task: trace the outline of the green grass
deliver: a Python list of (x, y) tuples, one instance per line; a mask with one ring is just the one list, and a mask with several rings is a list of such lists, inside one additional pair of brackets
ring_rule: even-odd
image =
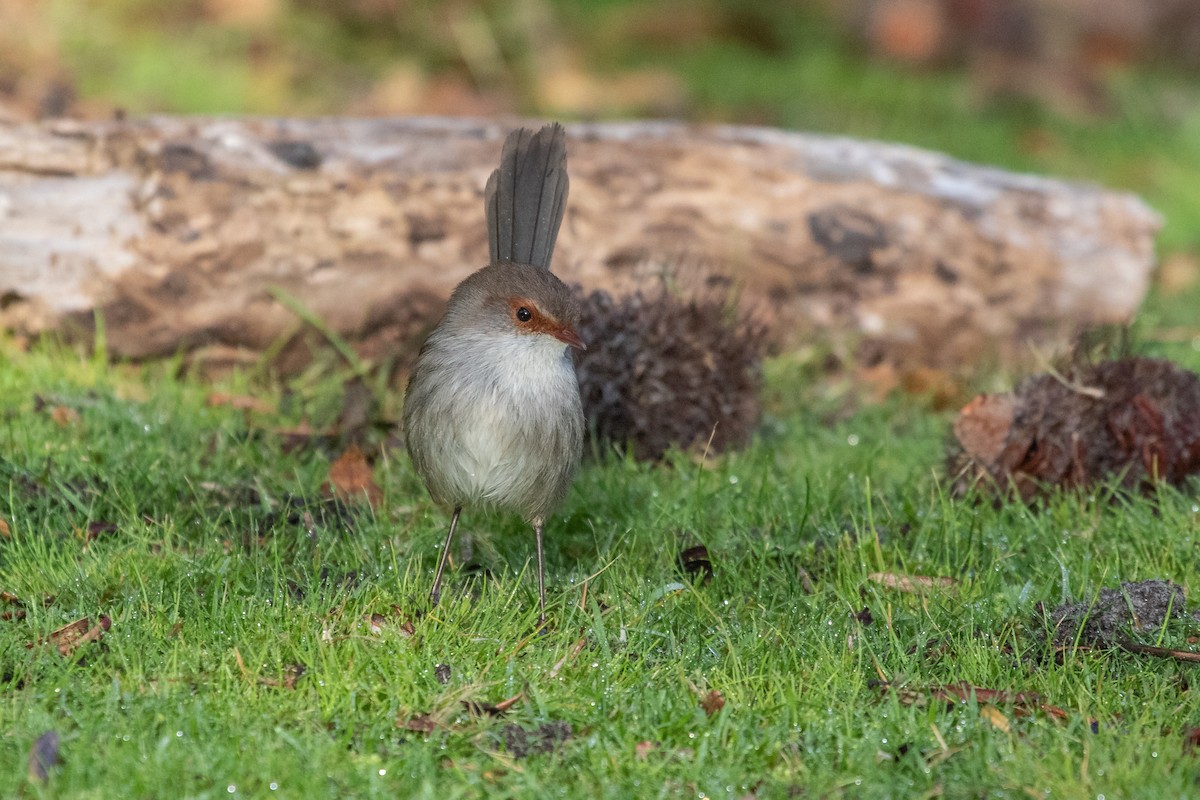
[[(330, 453), (314, 447), (286, 454), (274, 429), (295, 421), (205, 406), (206, 387), (171, 378), (169, 366), (117, 369), (55, 349), (9, 351), (0, 367), (5, 538), (0, 539), (0, 588), (23, 599), (27, 617), (0, 622), (0, 796), (59, 797), (457, 797), (504, 796), (709, 797), (1023, 797), (1186, 797), (1197, 792), (1196, 760), (1183, 756), (1183, 732), (1200, 721), (1195, 667), (1118, 652), (1047, 653), (1037, 609), (1130, 580), (1167, 577), (1194, 591), (1199, 519), (1194, 498), (1168, 490), (1155, 499), (1059, 498), (1038, 512), (947, 498), (939, 463), (947, 419), (908, 402), (868, 409), (833, 423), (841, 399), (813, 391), (787, 362), (771, 365), (772, 421), (756, 445), (703, 470), (683, 455), (658, 468), (608, 456), (586, 466), (548, 534), (550, 631), (537, 637), (530, 534), (514, 519), (468, 515), (479, 571), (455, 566), (441, 607), (421, 615), (446, 519), (428, 500), (402, 452), (392, 451), (375, 468), (386, 499), (375, 513), (360, 506), (344, 519), (320, 516)], [(949, 708), (924, 690), (961, 680), (986, 688), (1036, 692), (1069, 714), (1065, 722), (999, 705), (1000, 725), (973, 700)], [(66, 657), (33, 641), (78, 618), (104, 613), (113, 619), (107, 635)], [(518, 757), (505, 746), (512, 729), (567, 723), (573, 735), (553, 752)], [(49, 729), (60, 734), (62, 761), (44, 786), (24, 778), (30, 745)], [(866, 577), (879, 571), (955, 577), (958, 587), (911, 595), (883, 588)], [(692, 584), (674, 565), (682, 546), (706, 544), (716, 571), (711, 584)], [(1141, 638), (1179, 647), (1198, 625), (1178, 620)], [(522, 695), (504, 717), (473, 715), (462, 702), (493, 703)], [(397, 726), (423, 713), (440, 721), (430, 734)], [(882, 678), (925, 701), (910, 705), (878, 685)], [(50, 409), (58, 404), (77, 410), (78, 419), (60, 427)], [(700, 699), (715, 689), (726, 703), (709, 717)], [(298, 663), (306, 669), (291, 689), (276, 684)], [(86, 542), (90, 522), (116, 526)], [(377, 634), (363, 620), (372, 613), (386, 616)], [(855, 619), (865, 605), (875, 622)]]
[[(47, 797), (898, 797), (1192, 797), (1200, 790), (1197, 758), (1184, 754), (1183, 734), (1200, 723), (1196, 666), (1113, 651), (1047, 652), (1038, 610), (1132, 580), (1169, 577), (1195, 595), (1200, 538), (1195, 485), (1150, 498), (1058, 497), (1038, 511), (950, 499), (940, 460), (950, 418), (908, 400), (846, 413), (851, 400), (786, 360), (769, 365), (764, 432), (752, 447), (703, 469), (683, 455), (655, 468), (608, 455), (587, 465), (548, 531), (550, 630), (537, 637), (531, 534), (514, 518), (467, 515), (475, 558), (453, 568), (441, 607), (422, 613), (447, 517), (429, 501), (401, 448), (375, 465), (385, 499), (377, 510), (331, 508), (322, 489), (336, 448), (316, 445), (289, 452), (279, 431), (306, 414), (332, 419), (340, 399), (335, 382), (297, 382), (298, 395), (235, 378), (226, 389), (274, 397), (287, 411), (254, 416), (204, 403), (209, 388), (175, 376), (175, 363), (126, 369), (49, 346), (27, 353), (0, 346), (0, 520), (0, 589), (21, 599), (26, 617), (0, 620), (0, 796)], [(1163, 250), (1194, 249), (1200, 241), (1200, 105), (1194, 88), (1167, 74), (1130, 73), (1116, 87), (1117, 114), (1105, 120), (1065, 120), (1033, 107), (979, 106), (962, 74), (909, 74), (866, 60), (813, 19), (785, 14), (772, 27), (781, 46), (768, 55), (738, 42), (707, 40), (653, 50), (623, 36), (621, 0), (555, 4), (567, 33), (596, 70), (660, 65), (680, 74), (691, 92), (686, 115), (906, 141), (969, 159), (1138, 190), (1166, 216)], [(188, 25), (189, 13), (138, 0), (78, 8), (58, 2), (65, 60), (86, 96), (112, 98), (135, 111), (325, 113), (400, 58), (446, 63), (445, 42), (405, 53), (387, 37), (327, 29), (319, 14), (288, 11), (280, 30), (265, 33), (273, 56), (256, 65), (254, 36)], [(1157, 332), (1195, 326), (1196, 294), (1153, 297), (1138, 324), (1142, 351), (1200, 368), (1200, 339)], [(933, 700), (928, 688), (963, 680), (979, 687), (1036, 693), (1068, 718)], [(110, 615), (109, 633), (66, 657), (36, 642), (67, 622)], [(46, 730), (61, 735), (61, 760), (44, 786), (24, 777), (31, 744)], [(573, 734), (553, 752), (518, 757), (513, 730), (564, 723)], [(875, 572), (954, 577), (958, 586), (914, 595), (884, 588), (867, 577)], [(692, 584), (674, 565), (681, 548), (705, 543), (716, 570), (711, 584)], [(1145, 643), (1188, 648), (1198, 624), (1182, 620), (1138, 634)], [(502, 718), (472, 713), (463, 702), (494, 703), (521, 696)], [(423, 714), (439, 722), (429, 734), (403, 726)], [(710, 717), (700, 703), (718, 690), (726, 705)], [(56, 424), (53, 407), (73, 408), (77, 418)], [(292, 688), (279, 685), (297, 664), (305, 669)], [(418, 21), (433, 25), (433, 7), (418, 4)], [(378, 634), (364, 619), (384, 615)]]

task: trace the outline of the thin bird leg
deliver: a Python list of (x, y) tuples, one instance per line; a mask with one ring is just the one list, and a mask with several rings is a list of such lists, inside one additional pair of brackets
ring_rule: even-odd
[(535, 533), (538, 568), (539, 610), (539, 627), (545, 623), (545, 599), (544, 576), (543, 545), (543, 522), (540, 518), (533, 521)]
[(443, 573), (462, 508), (460, 505), (454, 508), (444, 547), (440, 557), (430, 595), (431, 606), (436, 606), (439, 599)]

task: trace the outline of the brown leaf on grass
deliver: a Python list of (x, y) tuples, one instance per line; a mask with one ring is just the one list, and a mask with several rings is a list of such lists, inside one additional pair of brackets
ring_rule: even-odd
[(644, 760), (658, 747), (657, 743), (648, 740), (644, 740), (637, 743), (634, 748), (635, 756), (638, 760)]
[(239, 650), (235, 647), (234, 652), (237, 665), (244, 679), (257, 682), (261, 685), (269, 687), (279, 687), (290, 690), (295, 690), (297, 681), (305, 674), (307, 669), (305, 665), (299, 662), (295, 662), (285, 667), (280, 678), (253, 676), (247, 668)]
[(253, 411), (263, 413), (273, 413), (275, 408), (273, 403), (265, 399), (244, 395), (237, 395), (213, 391), (206, 398), (206, 404), (210, 407), (227, 406), (236, 410)]
[(586, 637), (582, 637), (576, 641), (567, 654), (562, 657), (551, 669), (548, 676), (551, 679), (555, 678), (566, 664), (573, 660), (583, 648), (586, 643)]
[(700, 706), (705, 712), (707, 716), (712, 716), (725, 707), (725, 700), (721, 692), (716, 690), (711, 690), (700, 700)]
[(13, 593), (4, 590), (0, 590), (0, 601), (1, 601), (7, 604), (22, 606), (23, 604), (17, 595)]
[(55, 424), (63, 428), (68, 427), (79, 421), (79, 413), (70, 407), (59, 405), (55, 405), (50, 412), (50, 417)]
[(1011, 732), (1011, 724), (1007, 717), (1001, 712), (997, 706), (989, 704), (982, 704), (979, 709), (981, 718), (987, 721), (996, 729), (1006, 733)]
[(29, 781), (35, 783), (44, 783), (49, 777), (50, 772), (59, 762), (59, 750), (60, 738), (58, 733), (54, 731), (46, 731), (34, 743), (29, 754), (27, 772)]
[(404, 720), (397, 719), (397, 727), (411, 731), (423, 733), (431, 733), (438, 727), (438, 723), (428, 714), (416, 714)]
[(282, 677), (278, 679), (264, 677), (259, 680), (265, 686), (278, 686), (290, 690), (295, 690), (297, 681), (305, 674), (307, 669), (305, 665), (299, 662), (295, 662), (285, 667)]
[(478, 716), (502, 716), (508, 712), (515, 704), (524, 698), (524, 692), (519, 693), (496, 704), (482, 703), (477, 701), (467, 700), (462, 701), (462, 706), (472, 714)]
[(374, 480), (373, 471), (359, 447), (352, 443), (331, 466), (327, 486), (331, 488), (334, 495), (346, 500), (356, 500), (365, 498), (372, 507), (377, 507), (382, 500), (382, 492)]
[(109, 521), (93, 521), (88, 524), (86, 531), (84, 535), (85, 541), (90, 542), (102, 536), (116, 532), (118, 528), (117, 524)]
[(404, 617), (402, 609), (394, 604), (391, 608), (392, 617), (383, 614), (375, 613), (364, 615), (364, 620), (368, 625), (371, 633), (377, 635), (383, 633), (385, 629), (391, 628), (405, 638), (409, 638), (415, 636), (415, 627), (411, 619)]
[(1012, 706), (1014, 716), (1019, 717), (1027, 716), (1038, 710), (1058, 719), (1067, 719), (1068, 715), (1066, 711), (1056, 706), (1043, 702), (1036, 692), (1017, 692), (977, 687), (965, 682), (955, 683), (919, 689), (896, 689), (890, 684), (882, 684), (884, 689), (892, 689), (903, 705), (919, 705), (931, 699), (943, 702), (950, 706), (969, 701), (973, 697), (978, 704), (996, 706)]
[(32, 649), (36, 646), (47, 644), (53, 644), (63, 656), (68, 656), (81, 646), (89, 642), (99, 640), (111, 626), (110, 618), (102, 615), (93, 626), (89, 618), (82, 618), (60, 628), (51, 633), (48, 637), (26, 644), (26, 649)]
[(413, 637), (415, 634), (415, 627), (412, 618), (404, 614), (400, 606), (393, 604), (391, 608), (394, 616), (404, 619), (399, 625), (398, 630), (403, 637)]
[(0, 538), (7, 539), (11, 538), (11, 532), (9, 524), (6, 520), (0, 518)]
[(707, 547), (701, 544), (689, 547), (681, 551), (677, 557), (677, 565), (680, 570), (693, 579), (699, 578), (705, 584), (712, 580), (714, 573), (712, 562)]
[(802, 567), (797, 567), (796, 571), (798, 580), (799, 580), (802, 592), (807, 595), (811, 595), (815, 593), (815, 585), (808, 571)]
[(852, 615), (856, 620), (865, 626), (873, 625), (874, 619), (873, 614), (868, 606), (864, 606), (861, 611), (853, 612)]
[(877, 572), (867, 575), (868, 579), (886, 588), (909, 593), (920, 593), (934, 589), (949, 589), (958, 586), (958, 580), (949, 577), (935, 576), (907, 575), (888, 572)]

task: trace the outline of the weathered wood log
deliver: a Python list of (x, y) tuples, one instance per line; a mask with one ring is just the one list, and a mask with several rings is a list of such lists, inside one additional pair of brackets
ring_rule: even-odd
[[(129, 121), (0, 124), (0, 323), (32, 334), (71, 323), (87, 331), (96, 309), (103, 313), (111, 353), (137, 359), (188, 351), (219, 360), (255, 359), (302, 326), (283, 296), (290, 295), (371, 358), (402, 351), (436, 317), (449, 290), (488, 257), (480, 194), (511, 122), (438, 119), (226, 119), (154, 117)], [(635, 122), (568, 125), (571, 193), (554, 269), (568, 282), (619, 291), (660, 280), (664, 270), (682, 280), (731, 281), (783, 347), (819, 335), (850, 336), (862, 358), (951, 368), (993, 357), (1010, 361), (1089, 324), (1124, 320), (1136, 310), (1147, 288), (1159, 218), (1136, 197), (1092, 187), (971, 165), (915, 148), (758, 128)]]

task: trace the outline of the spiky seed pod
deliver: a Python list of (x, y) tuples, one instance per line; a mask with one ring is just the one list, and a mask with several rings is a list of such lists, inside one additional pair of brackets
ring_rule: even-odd
[(1161, 481), (1177, 486), (1200, 469), (1200, 377), (1167, 361), (1147, 358), (1125, 358), (1073, 369), (1066, 375), (1042, 374), (1023, 381), (1014, 392), (976, 397), (963, 409), (954, 425), (954, 436), (947, 463), (959, 494), (976, 485), (1002, 491), (1011, 489), (1027, 502), (1059, 487), (1086, 487), (1115, 475), (1126, 489), (1144, 490)]
[(576, 358), (585, 416), (595, 436), (603, 441), (631, 447), (637, 459), (658, 460), (672, 445), (684, 449), (706, 445), (712, 436), (711, 449), (716, 452), (746, 445), (760, 417), (761, 361), (765, 345), (766, 328), (739, 310), (720, 291), (685, 301), (665, 290), (652, 294), (636, 293), (617, 299), (602, 291), (580, 296), (581, 310), (577, 330), (589, 348)]

